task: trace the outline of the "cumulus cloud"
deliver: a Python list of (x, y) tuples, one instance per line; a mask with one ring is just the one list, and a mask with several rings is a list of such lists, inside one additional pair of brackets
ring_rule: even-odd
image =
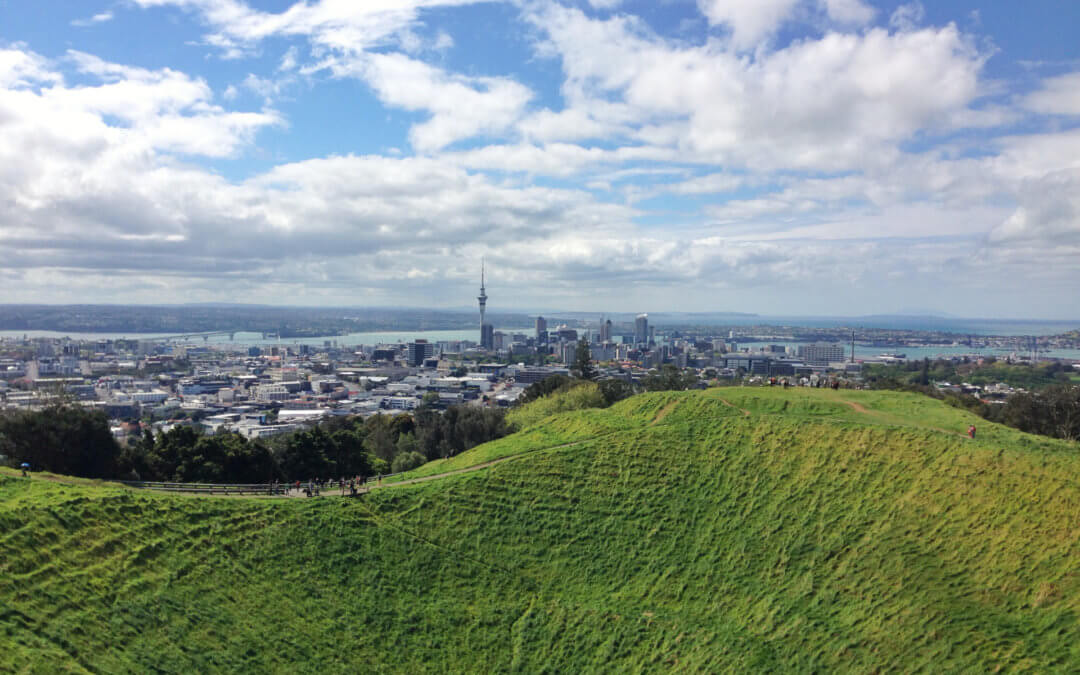
[(877, 11), (862, 0), (759, 0), (752, 2), (737, 0), (698, 0), (698, 7), (712, 25), (724, 26), (730, 31), (730, 43), (737, 51), (757, 49), (777, 32), (784, 23), (801, 19), (807, 21), (813, 19), (815, 13), (820, 13), (830, 22), (843, 26), (861, 26), (871, 22)]
[(491, 77), (468, 77), (451, 73), (399, 53), (377, 53), (360, 55), (346, 59), (331, 59), (318, 66), (330, 69), (337, 76), (355, 76), (368, 83), (382, 102), (390, 106), (412, 111), (427, 111), (430, 115), (429, 121), (411, 127), (410, 138), (415, 149), (422, 152), (436, 151), (459, 140), (482, 134), (493, 134), (504, 130), (520, 118), (533, 93), (528, 88), (510, 79)]
[(800, 0), (760, 0), (756, 2), (742, 2), (738, 0), (698, 0), (699, 7), (711, 24), (721, 24), (730, 28), (732, 44), (739, 49), (753, 47), (776, 31), (794, 10)]
[[(979, 75), (985, 58), (955, 26), (891, 33), (878, 27), (859, 34), (832, 32), (817, 40), (806, 40), (749, 57), (730, 52), (722, 41), (687, 48), (652, 34), (640, 21), (622, 15), (604, 20), (588, 18), (582, 11), (555, 5), (529, 15), (531, 20), (548, 35), (540, 54), (560, 58), (566, 79), (562, 90), (572, 112), (562, 111), (561, 117), (576, 116), (599, 128), (634, 129), (630, 139), (653, 145), (669, 145), (708, 161), (767, 169), (783, 167), (834, 170), (854, 167), (895, 151), (896, 144), (933, 125), (945, 123), (979, 97)], [(548, 133), (545, 140), (570, 140)]]
[(1020, 190), (1020, 205), (1007, 219), (989, 232), (988, 239), (993, 245), (1001, 245), (1023, 243), (1044, 248), (1068, 247), (1075, 251), (1080, 245), (1080, 169), (1069, 169), (1048, 174), (1037, 179), (1026, 181)]
[(1034, 112), (1051, 115), (1059, 115), (1080, 116), (1080, 72), (1073, 72), (1044, 80), (1041, 88), (1025, 97), (1023, 101), (1024, 107)]

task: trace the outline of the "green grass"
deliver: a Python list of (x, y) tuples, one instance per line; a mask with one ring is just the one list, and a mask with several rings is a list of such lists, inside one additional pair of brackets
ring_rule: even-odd
[(980, 422), (978, 441), (962, 437), (973, 416), (925, 397), (897, 393), (726, 388), (634, 397), (608, 409), (565, 412), (443, 463), (462, 468), (497, 457), (521, 456), (485, 470), (414, 485), (377, 490), (361, 499), (282, 500), (203, 498), (147, 494), (89, 482), (70, 485), (0, 473), (0, 672), (384, 671), (388, 672), (911, 671), (1074, 671), (1080, 668), (1080, 447)]

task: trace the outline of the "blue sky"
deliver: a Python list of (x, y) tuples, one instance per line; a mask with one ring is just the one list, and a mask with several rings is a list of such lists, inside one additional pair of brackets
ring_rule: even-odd
[(474, 295), (479, 258), (488, 260), (492, 310), (541, 307), (594, 311), (739, 311), (772, 314), (869, 314), (914, 309), (972, 316), (1080, 319), (1080, 64), (1078, 3), (870, 2), (863, 0), (519, 0), (506, 2), (458, 0), (281, 1), (207, 0), (0, 1), (0, 253), (9, 263), (0, 269), (6, 302), (244, 302), (332, 305), (463, 306)]

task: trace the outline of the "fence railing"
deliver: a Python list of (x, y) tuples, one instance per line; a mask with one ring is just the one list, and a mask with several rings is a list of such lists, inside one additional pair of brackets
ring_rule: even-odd
[(136, 488), (148, 489), (171, 492), (184, 492), (229, 495), (259, 494), (272, 496), (288, 494), (289, 485), (279, 484), (227, 484), (138, 481), (116, 481), (121, 484)]
[[(253, 495), (282, 496), (287, 494), (296, 489), (294, 483), (285, 483), (270, 484), (260, 483), (238, 484), (164, 482), (150, 481), (114, 481), (129, 487), (169, 492), (180, 492), (225, 495)], [(318, 489), (329, 494), (340, 488), (337, 480), (329, 483), (318, 485)], [(368, 489), (378, 486), (379, 477), (369, 477), (363, 488)], [(400, 472), (392, 474), (385, 474), (380, 477), (384, 479), (400, 475), (405, 472)], [(299, 487), (300, 491), (307, 490), (308, 482), (302, 482)]]

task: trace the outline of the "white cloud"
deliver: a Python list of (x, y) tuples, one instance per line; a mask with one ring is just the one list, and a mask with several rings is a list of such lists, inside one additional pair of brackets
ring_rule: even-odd
[(1026, 96), (1021, 103), (1027, 109), (1041, 114), (1058, 115), (1069, 115), (1076, 116), (1080, 115), (1080, 72), (1072, 72), (1060, 76), (1049, 78), (1043, 81), (1041, 89)]
[(60, 74), (52, 71), (47, 60), (40, 56), (28, 51), (24, 45), (18, 43), (7, 49), (0, 48), (0, 87), (9, 88), (17, 88), (40, 84), (51, 84), (62, 82), (63, 78)]
[[(142, 7), (172, 5), (198, 12), (214, 31), (205, 38), (208, 44), (219, 46), (227, 57), (239, 56), (259, 42), (274, 36), (305, 36), (321, 62), (299, 69), (306, 75), (327, 68), (337, 76), (358, 77), (368, 83), (385, 105), (412, 111), (427, 111), (431, 118), (413, 127), (409, 137), (415, 149), (429, 153), (471, 136), (501, 133), (520, 118), (533, 93), (526, 87), (508, 78), (455, 75), (400, 53), (370, 52), (371, 48), (394, 43), (408, 53), (418, 53), (428, 45), (413, 29), (421, 9), (470, 4), (485, 0), (370, 0), (360, 3), (325, 0), (295, 3), (280, 14), (256, 10), (240, 0), (133, 0)], [(268, 80), (250, 80), (247, 84), (271, 101), (278, 92)], [(453, 38), (444, 31), (438, 31), (429, 46), (438, 52), (453, 47)], [(297, 51), (292, 47), (283, 58), (280, 70), (297, 68)]]
[(875, 16), (876, 10), (861, 0), (820, 0), (829, 18), (838, 23), (849, 25), (863, 25), (869, 23)]
[(752, 2), (745, 2), (741, 0), (698, 0), (698, 6), (711, 24), (721, 24), (730, 28), (732, 44), (738, 49), (752, 48), (758, 45), (762, 40), (771, 36), (792, 13), (800, 0), (756, 0)]
[(238, 0), (133, 0), (140, 7), (173, 6), (197, 12), (215, 32), (207, 36), (207, 42), (227, 50), (245, 50), (272, 36), (306, 36), (318, 47), (349, 53), (354, 53), (382, 45), (414, 23), (420, 10), (434, 7), (470, 4), (484, 0), (366, 0), (362, 2), (335, 0), (318, 0), (297, 2), (280, 13), (259, 11)]
[(1045, 248), (1068, 247), (1072, 250), (1080, 250), (1080, 169), (1069, 169), (1050, 173), (1042, 177), (1024, 182), (1020, 194), (1020, 205), (1009, 217), (989, 232), (989, 241), (995, 245), (1016, 244), (1021, 243)]
[(891, 27), (897, 30), (916, 30), (925, 18), (925, 9), (921, 2), (917, 1), (898, 6), (891, 16), (889, 22)]
[(454, 47), (455, 42), (451, 35), (445, 31), (439, 30), (436, 35), (432, 48), (437, 51), (445, 51)]
[(86, 19), (79, 19), (71, 21), (71, 26), (82, 27), (86, 27), (110, 21), (115, 17), (112, 11), (104, 11), (106, 12), (97, 13)]
[(278, 67), (278, 71), (291, 71), (296, 69), (298, 64), (298, 51), (296, 47), (292, 45), (283, 56)]
[(430, 120), (412, 127), (409, 135), (414, 148), (422, 152), (437, 151), (457, 141), (479, 135), (501, 133), (520, 118), (533, 95), (529, 89), (511, 79), (491, 77), (469, 77), (453, 74), (398, 53), (373, 53), (342, 60), (332, 59), (322, 64), (336, 75), (358, 77), (369, 84), (383, 104), (412, 111), (425, 111), (431, 114)]
[(747, 56), (730, 52), (723, 41), (688, 47), (663, 40), (634, 18), (620, 16), (596, 21), (573, 9), (551, 5), (529, 17), (549, 38), (538, 46), (541, 55), (560, 57), (566, 78), (562, 91), (570, 107), (560, 118), (587, 120), (593, 125), (615, 129), (635, 128), (628, 140), (678, 148), (691, 159), (764, 169), (785, 167), (840, 171), (897, 154), (897, 144), (933, 126), (947, 126), (979, 97), (979, 75), (985, 58), (955, 26), (891, 33), (877, 27), (860, 34), (829, 33), (816, 40), (801, 40), (782, 48)]

